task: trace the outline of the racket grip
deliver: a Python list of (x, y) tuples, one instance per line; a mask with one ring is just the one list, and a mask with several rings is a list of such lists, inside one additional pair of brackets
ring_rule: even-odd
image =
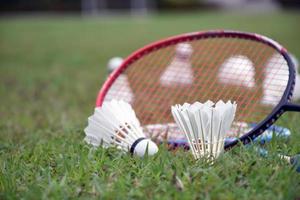
[(290, 161), (289, 161), (295, 168), (298, 173), (300, 173), (300, 154), (298, 154), (292, 157), (290, 157)]
[(300, 112), (300, 105), (298, 104), (290, 103), (288, 103), (284, 105), (283, 106), (284, 111), (289, 111)]
[(300, 154), (298, 154), (296, 155), (291, 157), (282, 155), (278, 155), (280, 156), (280, 158), (284, 159), (290, 163), (295, 169), (299, 174), (300, 172)]

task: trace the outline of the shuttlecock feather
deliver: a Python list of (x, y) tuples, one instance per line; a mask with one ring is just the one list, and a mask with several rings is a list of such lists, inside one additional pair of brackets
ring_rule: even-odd
[(267, 105), (273, 105), (273, 106), (277, 105), (280, 101), (287, 85), (289, 77), (289, 72), (287, 67), (287, 63), (283, 56), (279, 53), (275, 53), (275, 54), (271, 56), (269, 60), (267, 61), (265, 71), (265, 78), (263, 82), (263, 95), (261, 101), (262, 104)]
[(290, 54), (291, 58), (295, 68), (296, 74), (295, 82), (295, 86), (292, 99), (295, 101), (296, 101), (300, 100), (300, 77), (298, 67), (299, 69), (299, 63), (297, 59), (294, 55)]
[[(134, 99), (134, 94), (131, 88), (130, 83), (126, 74), (120, 74), (116, 80), (113, 83), (111, 87), (108, 91), (105, 98), (105, 101), (110, 101), (116, 98), (117, 96), (118, 100), (123, 100), (131, 104), (133, 103)], [(115, 57), (110, 59), (107, 65), (107, 69), (110, 75), (113, 71), (114, 71), (119, 67), (120, 67), (123, 62), (123, 59), (120, 57)]]
[(191, 85), (193, 83), (194, 77), (191, 63), (190, 59), (192, 55), (193, 51), (193, 49), (191, 45), (187, 43), (181, 43), (177, 45), (176, 46), (175, 51), (175, 55), (173, 59), (160, 78), (160, 83), (164, 86), (173, 87), (179, 85), (183, 86), (187, 85)]
[(235, 55), (225, 60), (224, 62), (221, 66), (219, 71), (218, 76), (220, 82), (226, 84), (240, 86), (251, 88), (255, 87), (255, 69), (253, 63), (248, 57), (241, 55)]
[(186, 138), (188, 142), (193, 155), (195, 159), (198, 159), (205, 156), (217, 158), (223, 151), (224, 147), (224, 142), (226, 134), (230, 129), (232, 123), (234, 119), (236, 108), (236, 103), (231, 103), (229, 100), (226, 104), (222, 101), (218, 101), (215, 105), (212, 101), (208, 101), (203, 104), (199, 102), (196, 102), (192, 104), (185, 103), (182, 105), (176, 105), (171, 107), (172, 113), (175, 120), (181, 131), (185, 133)]
[(85, 129), (86, 136), (85, 141), (95, 146), (101, 145), (105, 147), (115, 146), (123, 151), (132, 153), (142, 157), (147, 151), (149, 156), (157, 153), (158, 149), (157, 145), (145, 136), (139, 121), (136, 116), (135, 112), (129, 104), (123, 101), (112, 100), (108, 102), (104, 102), (102, 106), (95, 108), (94, 114), (88, 118), (88, 125)]

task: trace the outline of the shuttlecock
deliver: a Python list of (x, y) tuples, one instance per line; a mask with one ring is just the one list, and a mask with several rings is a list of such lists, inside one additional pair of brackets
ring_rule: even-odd
[(123, 58), (119, 57), (114, 57), (112, 58), (108, 61), (107, 68), (109, 74), (119, 67), (120, 67), (123, 62)]
[(299, 67), (299, 63), (297, 59), (294, 55), (290, 54), (290, 55), (292, 59), (293, 65), (294, 63), (296, 73), (295, 86), (292, 99), (295, 101), (296, 101), (300, 100), (300, 77), (298, 69)]
[(218, 101), (215, 105), (212, 101), (208, 101), (203, 104), (198, 102), (191, 104), (185, 103), (182, 105), (176, 105), (171, 107), (172, 114), (177, 124), (181, 130), (185, 135), (190, 147), (192, 153), (195, 159), (198, 159), (203, 157), (216, 158), (223, 152), (224, 148), (224, 143), (226, 134), (230, 130), (232, 122), (233, 122), (237, 105), (229, 101), (226, 104), (222, 101)]
[(166, 86), (189, 85), (192, 84), (194, 79), (192, 68), (190, 61), (190, 58), (192, 54), (193, 50), (191, 45), (187, 43), (181, 43), (177, 45), (176, 44), (175, 55), (173, 59), (169, 65), (163, 73), (160, 78), (160, 81), (161, 85)]
[(248, 87), (249, 88), (253, 88), (255, 85), (255, 69), (251, 60), (245, 56), (241, 55), (235, 55), (225, 60), (224, 62), (219, 69), (218, 78), (221, 83), (232, 85)]
[[(123, 100), (131, 104), (133, 103), (134, 99), (134, 95), (129, 83), (128, 78), (126, 74), (120, 74), (113, 84), (112, 85), (107, 94), (106, 93), (105, 101), (110, 101), (113, 99)], [(119, 57), (115, 57), (110, 59), (107, 65), (107, 69), (109, 73), (109, 74), (119, 67), (120, 67), (123, 62), (123, 59)]]
[(152, 155), (158, 152), (158, 148), (156, 144), (146, 137), (132, 107), (127, 103), (123, 101), (113, 100), (109, 102), (104, 102), (102, 106), (95, 108), (94, 114), (88, 118), (88, 125), (84, 130), (86, 134), (85, 141), (95, 146), (101, 145), (104, 147), (116, 146), (118, 148), (126, 152), (130, 152), (131, 154), (135, 154), (141, 157), (145, 155), (148, 151), (148, 155)]
[(261, 100), (261, 103), (265, 105), (272, 105), (274, 106), (278, 104), (282, 97), (288, 82), (289, 74), (286, 61), (281, 54), (277, 53), (276, 53), (267, 61), (265, 71), (265, 78), (263, 82), (263, 96)]

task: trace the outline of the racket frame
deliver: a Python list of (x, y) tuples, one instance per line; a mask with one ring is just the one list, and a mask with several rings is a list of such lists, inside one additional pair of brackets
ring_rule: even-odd
[(296, 111), (300, 112), (300, 105), (294, 104), (290, 102), (292, 97), (295, 84), (295, 67), (286, 49), (279, 44), (275, 41), (265, 36), (254, 33), (242, 32), (238, 31), (226, 30), (214, 30), (212, 31), (208, 31), (196, 32), (188, 33), (163, 39), (148, 45), (136, 51), (124, 60), (121, 66), (114, 71), (106, 80), (98, 94), (96, 102), (96, 107), (101, 106), (108, 91), (114, 82), (123, 71), (127, 69), (130, 65), (146, 55), (161, 48), (166, 47), (170, 45), (174, 45), (181, 42), (187, 42), (201, 39), (217, 37), (224, 38), (226, 37), (231, 38), (238, 38), (260, 42), (265, 44), (273, 48), (284, 57), (287, 62), (289, 69), (289, 77), (287, 85), (282, 97), (277, 105), (273, 109), (269, 115), (263, 120), (257, 124), (257, 126), (247, 133), (239, 138), (230, 142), (231, 143), (226, 144), (225, 149), (231, 148), (237, 144), (241, 142), (244, 144), (248, 144), (260, 135), (272, 125), (284, 112), (289, 111)]

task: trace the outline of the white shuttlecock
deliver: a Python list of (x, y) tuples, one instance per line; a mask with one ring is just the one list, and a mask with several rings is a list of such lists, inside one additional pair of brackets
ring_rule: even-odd
[(245, 56), (241, 55), (235, 55), (225, 60), (224, 62), (221, 66), (218, 74), (218, 78), (221, 83), (232, 85), (241, 86), (245, 87), (252, 88), (255, 86), (255, 69), (253, 63), (250, 59)]
[(223, 152), (224, 148), (224, 143), (226, 134), (230, 129), (235, 116), (236, 108), (237, 106), (235, 102), (231, 103), (229, 100), (226, 104), (222, 101), (218, 101), (215, 105), (212, 101), (208, 101), (203, 104), (198, 102), (191, 104), (185, 103), (182, 105), (176, 105), (171, 107), (173, 117), (178, 125), (182, 132), (184, 132), (190, 147), (192, 153), (195, 159), (198, 159), (202, 157), (216, 158)]
[(293, 95), (292, 99), (295, 101), (299, 101), (300, 99), (300, 76), (298, 73), (296, 76), (296, 82)]
[(277, 53), (276, 53), (267, 61), (265, 71), (265, 78), (263, 84), (263, 96), (261, 100), (261, 103), (265, 105), (272, 105), (274, 106), (278, 104), (282, 97), (288, 82), (289, 74), (288, 68), (286, 67), (287, 63), (286, 61), (281, 54)]
[(292, 99), (295, 101), (296, 101), (300, 100), (300, 77), (298, 69), (299, 67), (299, 63), (297, 59), (294, 55), (290, 54), (290, 55), (292, 59), (292, 61), (295, 67), (296, 73), (295, 86)]
[(184, 85), (188, 85), (192, 84), (194, 79), (190, 58), (192, 54), (193, 50), (191, 45), (187, 43), (181, 43), (177, 45), (176, 44), (175, 55), (172, 61), (163, 73), (160, 78), (160, 81), (161, 85), (171, 87), (169, 86)]
[(109, 74), (119, 67), (120, 67), (123, 62), (123, 58), (119, 57), (114, 57), (112, 58), (108, 61), (107, 68)]
[[(133, 103), (134, 99), (134, 95), (129, 83), (128, 78), (126, 74), (121, 74), (115, 81), (111, 87), (106, 95), (105, 100), (106, 101), (110, 101), (113, 99), (119, 98), (117, 99), (119, 100), (123, 100), (131, 104)], [(120, 57), (115, 57), (110, 59), (107, 65), (107, 69), (110, 75), (110, 73), (111, 73), (119, 67), (120, 67), (123, 62), (123, 59)]]
[(148, 155), (152, 155), (158, 152), (158, 148), (156, 144), (145, 136), (140, 125), (140, 123), (136, 116), (135, 112), (129, 104), (123, 101), (113, 100), (109, 102), (104, 102), (102, 106), (95, 108), (94, 114), (88, 118), (88, 125), (84, 130), (86, 134), (85, 141), (95, 146), (101, 145), (104, 147), (116, 146), (118, 148), (126, 152), (130, 152), (131, 154), (135, 154), (141, 157), (145, 155), (148, 151)]

